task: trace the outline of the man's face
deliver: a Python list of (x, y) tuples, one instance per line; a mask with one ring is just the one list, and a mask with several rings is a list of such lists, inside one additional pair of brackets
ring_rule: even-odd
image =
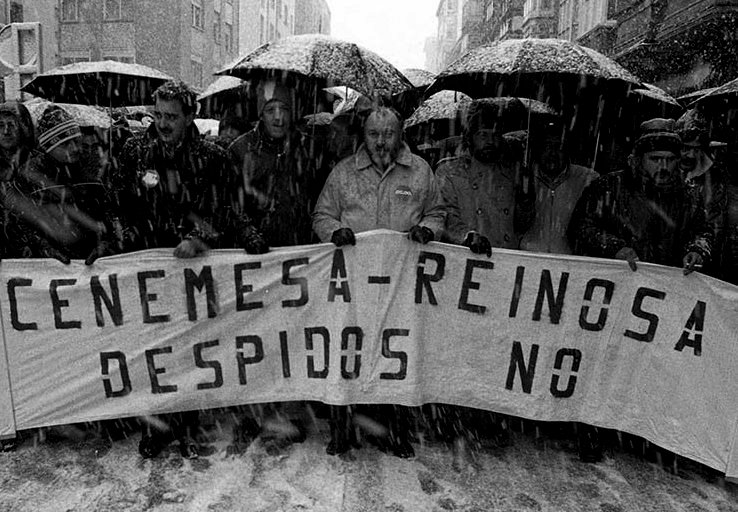
[(695, 169), (702, 154), (702, 148), (696, 139), (689, 141), (685, 141), (682, 146), (679, 161), (679, 167), (682, 172), (689, 173)]
[(273, 100), (266, 104), (262, 112), (261, 119), (268, 135), (272, 138), (279, 140), (285, 138), (291, 126), (291, 114), (289, 106), (278, 100)]
[(640, 159), (641, 172), (657, 187), (668, 187), (674, 184), (679, 180), (678, 167), (678, 157), (673, 151), (649, 151), (644, 153)]
[(154, 116), (157, 132), (162, 141), (169, 144), (181, 142), (184, 138), (187, 130), (194, 120), (194, 114), (184, 114), (180, 100), (166, 100), (157, 98), (155, 103)]
[(232, 126), (228, 126), (219, 131), (219, 137), (227, 143), (229, 144), (239, 136), (241, 135), (241, 132), (235, 128), (231, 127)]
[(59, 163), (68, 164), (78, 163), (80, 154), (79, 138), (75, 138), (62, 143), (47, 153)]
[(15, 151), (18, 146), (20, 138), (20, 132), (18, 122), (14, 116), (6, 115), (0, 115), (0, 148), (9, 151)]
[(538, 142), (533, 142), (529, 148), (531, 152), (533, 160), (538, 164), (540, 170), (553, 178), (563, 171), (565, 160), (565, 155), (560, 134), (556, 133), (544, 133)]
[(490, 163), (500, 159), (503, 151), (504, 144), (504, 140), (501, 132), (493, 129), (483, 127), (476, 130), (473, 135), (471, 140), (472, 146), (471, 148), (473, 157), (483, 163)]
[(399, 120), (393, 115), (389, 113), (378, 113), (374, 112), (366, 119), (364, 134), (364, 141), (368, 152), (373, 163), (385, 171), (396, 158), (401, 147), (401, 132)]

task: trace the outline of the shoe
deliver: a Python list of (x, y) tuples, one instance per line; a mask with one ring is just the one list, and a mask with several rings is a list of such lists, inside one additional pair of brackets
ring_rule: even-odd
[(161, 436), (155, 435), (143, 435), (138, 447), (139, 452), (142, 457), (146, 459), (154, 458), (159, 455), (165, 446)]
[(413, 458), (415, 455), (414, 449), (410, 443), (406, 440), (402, 440), (400, 441), (396, 441), (392, 446), (392, 454), (399, 458), (406, 459)]
[(199, 452), (198, 447), (194, 441), (190, 439), (182, 439), (179, 444), (180, 452), (181, 456), (186, 459), (195, 459), (199, 458)]
[(351, 445), (345, 435), (335, 435), (332, 433), (330, 441), (326, 448), (326, 453), (329, 455), (339, 455), (347, 452), (351, 449)]

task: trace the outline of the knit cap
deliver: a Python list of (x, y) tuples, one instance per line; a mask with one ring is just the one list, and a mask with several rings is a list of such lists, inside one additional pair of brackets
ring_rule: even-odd
[(265, 106), (272, 101), (280, 101), (290, 108), (292, 108), (292, 92), (288, 87), (274, 81), (267, 81), (265, 82), (260, 82), (257, 88), (257, 112), (261, 115)]
[(58, 146), (68, 141), (81, 136), (80, 126), (73, 118), (70, 114), (57, 105), (50, 105), (43, 113), (38, 122), (38, 144), (41, 150), (48, 153)]

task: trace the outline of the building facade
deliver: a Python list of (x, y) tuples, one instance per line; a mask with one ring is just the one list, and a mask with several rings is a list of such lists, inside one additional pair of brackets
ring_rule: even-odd
[(301, 34), (318, 33), (326, 35), (330, 35), (331, 31), (331, 12), (325, 0), (295, 0), (296, 16), (294, 22), (294, 34)]
[(436, 12), (436, 17), (438, 21), (436, 36), (426, 41), (426, 69), (437, 74), (451, 62), (451, 53), (461, 36), (462, 21), (463, 13), (463, 0), (440, 0)]
[(614, 58), (646, 82), (655, 84), (676, 96), (700, 89), (719, 85), (738, 76), (738, 2), (729, 0), (561, 0), (559, 14), (559, 37), (576, 41)]
[(80, 61), (111, 60), (143, 64), (160, 70), (203, 90), (213, 79), (213, 74), (238, 56), (239, 44), (239, 6), (237, 0), (24, 0), (11, 3), (19, 5), (15, 9), (24, 24), (37, 22), (40, 27), (40, 63), (38, 73), (58, 66)]
[(240, 18), (239, 23), (241, 36), (239, 54), (243, 55), (266, 43), (295, 33), (296, 3), (300, 3), (304, 0), (240, 0)]

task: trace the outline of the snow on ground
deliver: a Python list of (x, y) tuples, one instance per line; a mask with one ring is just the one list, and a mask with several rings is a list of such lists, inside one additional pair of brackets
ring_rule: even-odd
[(501, 447), (489, 446), (479, 451), (475, 466), (454, 470), (452, 450), (442, 444), (417, 443), (415, 459), (402, 461), (366, 445), (339, 458), (324, 454), (328, 435), (326, 422), (318, 419), (305, 442), (278, 450), (261, 439), (253, 442), (243, 454), (227, 455), (231, 429), (229, 414), (218, 414), (209, 433), (215, 453), (195, 460), (182, 460), (174, 444), (154, 460), (143, 460), (137, 453), (138, 434), (108, 446), (98, 440), (56, 439), (52, 435), (41, 445), (28, 434), (16, 452), (0, 453), (0, 511), (16, 512), (59, 511), (153, 511), (160, 512), (203, 511), (211, 512), (252, 511), (266, 512), (297, 511), (336, 512), (483, 511), (590, 511), (613, 512), (641, 511), (738, 512), (738, 486), (726, 483), (718, 474), (681, 458), (677, 475), (673, 475), (658, 466), (621, 452), (611, 453), (601, 464), (581, 464), (568, 441), (535, 442), (529, 433), (513, 432), (513, 446)]

